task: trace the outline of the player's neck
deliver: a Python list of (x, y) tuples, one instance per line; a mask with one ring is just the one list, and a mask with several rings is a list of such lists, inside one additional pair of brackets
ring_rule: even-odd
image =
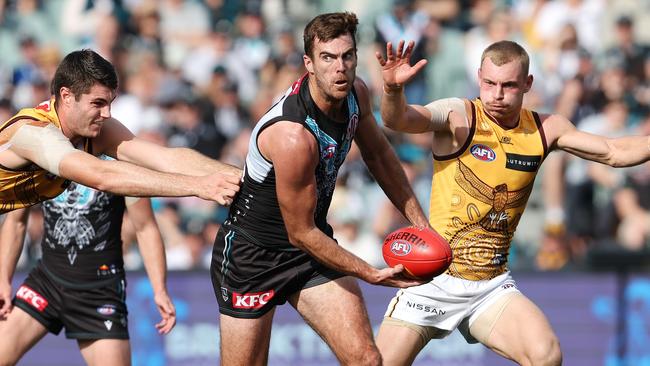
[(65, 120), (65, 115), (59, 115), (59, 122), (61, 126), (61, 130), (64, 135), (65, 136), (69, 139), (71, 143), (75, 146), (82, 140), (82, 136), (75, 134), (69, 127), (66, 123)]
[(520, 113), (515, 114), (511, 116), (505, 116), (501, 118), (497, 118), (491, 114), (486, 110), (485, 109), (485, 113), (489, 115), (490, 118), (494, 121), (501, 127), (504, 129), (512, 129), (518, 126), (520, 119)]
[(498, 124), (503, 128), (506, 129), (512, 129), (518, 126), (519, 122), (519, 117), (518, 115), (513, 118), (507, 119), (500, 119), (502, 120), (497, 119)]

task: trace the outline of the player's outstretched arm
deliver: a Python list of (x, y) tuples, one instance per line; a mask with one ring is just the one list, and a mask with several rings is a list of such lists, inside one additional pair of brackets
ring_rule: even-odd
[[(278, 122), (264, 131), (259, 140), (261, 152), (273, 162), (276, 178), (276, 189), (282, 216), (285, 222), (290, 242), (295, 246), (303, 250), (325, 265), (346, 274), (354, 276), (373, 284), (401, 287), (406, 287), (423, 283), (403, 277), (403, 268), (392, 268), (378, 270), (340, 246), (316, 227), (314, 220), (317, 199), (316, 182), (314, 172), (318, 163), (318, 147), (312, 135), (299, 124), (288, 122)], [(282, 140), (282, 145), (276, 142)]]
[(429, 227), (428, 221), (413, 191), (396, 154), (385, 136), (378, 126), (370, 110), (370, 105), (367, 90), (359, 79), (355, 84), (363, 114), (359, 120), (359, 124), (355, 137), (355, 141), (369, 170), (389, 199), (414, 226), (421, 227)]
[(11, 283), (24, 241), (26, 230), (29, 208), (13, 210), (5, 214), (4, 221), (0, 229), (0, 320), (4, 320), (11, 310), (12, 306), (12, 288)]
[(164, 244), (151, 206), (150, 199), (146, 198), (135, 198), (127, 197), (126, 199), (128, 214), (135, 228), (138, 243), (146, 271), (152, 286), (154, 294), (154, 301), (161, 316), (161, 321), (155, 325), (160, 334), (166, 334), (170, 332), (176, 323), (176, 317), (175, 308), (168, 294), (166, 283), (166, 262)]
[(242, 169), (217, 161), (189, 148), (169, 148), (137, 138), (124, 126), (118, 121), (113, 119), (106, 122), (100, 135), (96, 140), (108, 154), (121, 161), (126, 161), (158, 171), (198, 176), (210, 175), (218, 172), (226, 174), (230, 174), (241, 177)]
[(127, 196), (196, 196), (208, 200), (212, 200), (224, 205), (230, 204), (234, 196), (239, 189), (239, 177), (217, 173), (202, 177), (160, 172), (141, 167), (127, 162), (103, 160), (81, 151), (76, 151), (64, 157), (59, 164), (60, 176), (100, 190)]
[(580, 131), (567, 119), (559, 115), (543, 116), (543, 122), (547, 135), (547, 141), (551, 141), (551, 146), (568, 152), (582, 158), (615, 167), (624, 167), (637, 165), (650, 160), (650, 138), (646, 136), (628, 136), (616, 138), (609, 138)]
[[(132, 196), (193, 196), (216, 201), (221, 204), (229, 204), (239, 188), (239, 176), (219, 172), (199, 177), (155, 171), (126, 162), (102, 160), (85, 152), (75, 149), (67, 138), (60, 130), (51, 124), (26, 120), (17, 122), (0, 133), (0, 138), (6, 139), (7, 149), (0, 152), (3, 156), (3, 164), (10, 162), (10, 168), (20, 168), (32, 162), (42, 168), (56, 175), (72, 180), (99, 190), (108, 191), (116, 194)], [(97, 152), (103, 152), (101, 137), (98, 141)], [(151, 159), (159, 159), (155, 155)]]

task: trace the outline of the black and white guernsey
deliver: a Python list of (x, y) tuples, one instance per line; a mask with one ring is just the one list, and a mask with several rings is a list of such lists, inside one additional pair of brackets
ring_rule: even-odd
[[(73, 182), (64, 192), (55, 198), (42, 203), (45, 225), (42, 247), (43, 253), (42, 263), (52, 273), (60, 277), (78, 280), (95, 280), (111, 278), (123, 273), (121, 229), (125, 206), (124, 197), (96, 190)], [(105, 160), (111, 158), (100, 156)]]
[[(289, 121), (302, 124), (314, 137), (319, 145), (319, 162), (315, 172), (317, 187), (317, 204), (314, 215), (316, 226), (331, 238), (334, 232), (326, 219), (336, 182), (338, 171), (349, 151), (358, 124), (359, 114), (358, 100), (354, 88), (348, 95), (344, 107), (347, 111), (347, 123), (336, 122), (325, 115), (316, 105), (310, 95), (308, 84), (308, 75), (304, 76), (292, 85), (278, 102), (259, 120), (251, 135), (248, 154), (246, 159), (244, 180), (239, 193), (232, 204), (228, 218), (224, 224), (230, 227), (257, 245), (280, 250), (297, 250), (289, 241), (280, 210), (276, 192), (274, 168), (272, 162), (263, 157), (258, 148), (258, 136), (266, 128), (279, 121)], [(282, 144), (283, 140), (272, 143)]]

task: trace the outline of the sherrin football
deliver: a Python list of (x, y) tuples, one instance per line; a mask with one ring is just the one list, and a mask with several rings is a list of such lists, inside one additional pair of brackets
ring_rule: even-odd
[(396, 230), (386, 236), (382, 248), (382, 253), (385, 261), (391, 268), (401, 263), (409, 276), (419, 279), (430, 279), (444, 272), (450, 266), (452, 259), (452, 252), (450, 247), (446, 240), (436, 232), (428, 228), (422, 229), (414, 227), (405, 227)]

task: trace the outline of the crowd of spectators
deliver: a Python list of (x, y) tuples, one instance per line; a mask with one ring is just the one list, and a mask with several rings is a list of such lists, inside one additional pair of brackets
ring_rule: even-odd
[[(439, 0), (433, 1), (295, 0), (0, 0), (0, 120), (6, 120), (20, 108), (31, 107), (49, 98), (49, 81), (60, 59), (71, 50), (92, 48), (115, 64), (120, 78), (119, 94), (112, 105), (112, 114), (140, 137), (163, 145), (188, 147), (237, 166), (243, 166), (252, 125), (292, 83), (304, 73), (301, 32), (307, 21), (320, 12), (350, 10), (360, 16), (357, 75), (364, 79), (379, 100), (381, 79), (374, 52), (385, 48), (385, 41), (415, 40), (414, 62), (423, 57), (429, 60), (427, 67), (406, 89), (408, 102), (425, 104), (434, 99), (454, 96), (470, 98), (477, 97), (477, 71), (482, 50), (495, 40), (510, 39), (519, 42), (530, 52), (534, 87), (526, 96), (525, 107), (544, 113), (559, 113), (571, 119), (580, 129), (609, 136), (650, 133), (650, 1), (631, 0)], [(555, 153), (549, 156), (514, 241), (511, 256), (511, 267), (550, 270), (581, 266), (592, 249), (609, 245), (631, 251), (647, 251), (650, 237), (650, 165), (615, 170)], [(353, 149), (341, 171), (329, 218), (339, 243), (373, 264), (383, 265), (379, 247), (385, 234), (406, 223), (386, 199), (364, 167), (357, 150)], [(192, 198), (174, 199), (155, 198), (152, 203), (166, 244), (169, 269), (207, 269), (215, 232), (228, 211), (216, 204)], [(426, 212), (432, 171), (428, 134), (405, 136), (386, 131)], [(43, 225), (40, 210), (32, 210), (27, 243), (20, 265), (26, 266), (37, 257)], [(142, 267), (130, 224), (125, 219), (124, 233), (127, 268)]]

